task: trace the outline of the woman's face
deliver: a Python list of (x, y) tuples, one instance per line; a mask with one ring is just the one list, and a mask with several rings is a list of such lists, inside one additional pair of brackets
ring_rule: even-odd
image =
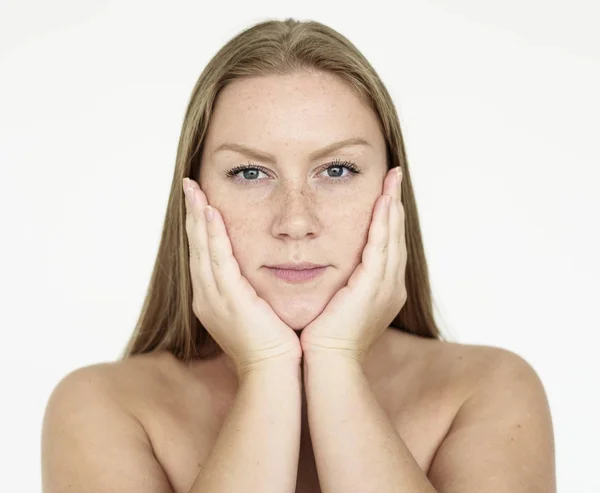
[[(383, 181), (387, 172), (385, 142), (375, 113), (359, 99), (342, 80), (331, 74), (320, 72), (235, 80), (222, 90), (216, 102), (203, 149), (199, 183), (208, 200), (223, 216), (234, 254), (242, 273), (260, 296), (267, 301), (284, 323), (296, 330), (301, 330), (317, 317), (337, 291), (343, 288), (361, 260), (375, 202), (382, 193)], [(307, 261), (328, 266), (320, 276), (311, 281), (293, 284), (277, 278), (266, 266), (284, 263)], [(332, 144), (350, 138), (364, 139), (368, 144), (341, 147), (317, 158), (310, 155)], [(272, 160), (230, 149), (218, 149), (225, 144), (236, 144), (272, 156)], [(344, 167), (325, 168), (335, 161), (351, 161), (361, 173), (356, 174)], [(228, 170), (250, 163), (257, 167), (228, 176)]]

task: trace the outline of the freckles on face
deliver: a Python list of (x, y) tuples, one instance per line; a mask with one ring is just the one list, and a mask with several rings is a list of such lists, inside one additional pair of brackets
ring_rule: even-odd
[[(223, 217), (235, 257), (242, 273), (253, 285), (273, 290), (274, 296), (280, 286), (263, 274), (265, 265), (293, 261), (308, 261), (330, 265), (332, 273), (322, 288), (321, 297), (332, 291), (332, 286), (346, 280), (360, 261), (367, 238), (374, 205), (381, 192), (385, 172), (386, 150), (376, 114), (341, 80), (332, 75), (299, 73), (292, 76), (248, 78), (236, 81), (223, 89), (215, 104), (202, 153), (200, 179), (209, 203), (217, 208)], [(312, 158), (313, 152), (335, 142), (359, 136), (366, 143), (349, 146)], [(342, 168), (344, 179), (338, 179), (325, 168), (333, 162), (350, 162), (360, 171), (356, 175)], [(220, 150), (224, 143), (236, 143), (259, 150), (259, 156), (246, 154), (238, 149)], [(250, 162), (261, 168), (250, 173), (234, 171)]]
[[(345, 201), (318, 199), (312, 205), (292, 206), (291, 210), (285, 208), (285, 204), (276, 204), (273, 200), (250, 204), (243, 200), (221, 199), (221, 209), (231, 243), (233, 254), (239, 266), (241, 275), (245, 277), (260, 297), (267, 301), (280, 318), (294, 330), (301, 330), (320, 314), (335, 293), (344, 287), (357, 266), (362, 260), (362, 252), (367, 241), (373, 205), (378, 195), (374, 192), (374, 198), (362, 194), (359, 199)], [(324, 275), (314, 282), (303, 284), (291, 285), (275, 278), (265, 266), (277, 263), (300, 260), (329, 265)]]
[(238, 197), (220, 200), (220, 210), (224, 219), (234, 255), (244, 276), (252, 279), (261, 268), (270, 264), (298, 260), (304, 260), (329, 265), (338, 270), (338, 277), (347, 279), (357, 265), (361, 262), (362, 252), (367, 241), (373, 208), (377, 195), (376, 191), (368, 195), (362, 194), (345, 200), (319, 197), (311, 205), (299, 206), (287, 210), (285, 205), (271, 200), (256, 202)]
[[(356, 266), (362, 261), (362, 252), (368, 240), (368, 233), (370, 226), (375, 200), (369, 200), (364, 203), (357, 204), (344, 218), (347, 222), (343, 226), (344, 230), (349, 237), (345, 239), (348, 246), (348, 262), (349, 268), (353, 271)], [(348, 277), (350, 276), (352, 272), (348, 272)], [(340, 237), (344, 234), (340, 232)]]
[[(359, 98), (347, 84), (331, 74), (311, 74), (302, 72), (288, 76), (254, 77), (235, 81), (222, 90), (215, 104), (202, 151), (199, 181), (209, 203), (218, 209), (223, 218), (235, 258), (243, 275), (261, 298), (267, 301), (284, 322), (295, 329), (300, 329), (317, 317), (337, 291), (344, 287), (362, 258), (362, 253), (367, 242), (374, 206), (381, 193), (386, 171), (386, 145), (377, 116), (369, 104)], [(307, 283), (292, 284), (275, 277), (265, 266), (279, 263), (307, 261), (329, 266), (320, 277)], [(340, 163), (351, 163), (359, 173), (351, 174), (348, 167), (342, 170), (344, 179), (327, 167), (341, 168)], [(344, 147), (331, 147), (335, 142), (348, 142)], [(252, 172), (239, 170), (243, 167), (255, 168)]]

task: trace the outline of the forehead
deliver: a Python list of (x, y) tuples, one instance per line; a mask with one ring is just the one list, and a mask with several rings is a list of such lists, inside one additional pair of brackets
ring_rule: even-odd
[(352, 136), (362, 137), (373, 145), (383, 142), (377, 117), (374, 112), (344, 80), (332, 74), (319, 72), (277, 76), (255, 77), (235, 80), (223, 89), (218, 97), (212, 114), (206, 144), (217, 146), (224, 141), (239, 140), (248, 143), (255, 141), (274, 145), (282, 142), (307, 144), (313, 142), (315, 146), (323, 145)]

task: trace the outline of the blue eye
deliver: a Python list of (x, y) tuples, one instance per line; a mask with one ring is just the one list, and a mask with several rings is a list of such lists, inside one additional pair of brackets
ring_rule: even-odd
[[(336, 176), (328, 178), (331, 181), (343, 181), (348, 180), (350, 176), (360, 174), (362, 173), (358, 167), (352, 162), (337, 159), (325, 166), (320, 172), (332, 169), (338, 169), (343, 170), (344, 168), (348, 170), (349, 174), (345, 176)], [(236, 176), (243, 171), (262, 172), (268, 175), (268, 171), (262, 167), (249, 162), (247, 165), (241, 165), (231, 169), (226, 172), (226, 176), (232, 179), (236, 179), (240, 177)], [(245, 184), (252, 182), (257, 182), (258, 175), (254, 174), (250, 177), (246, 174), (244, 179), (239, 180)]]

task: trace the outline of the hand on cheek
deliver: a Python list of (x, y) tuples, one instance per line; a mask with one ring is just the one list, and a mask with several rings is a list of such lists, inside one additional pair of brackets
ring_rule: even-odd
[(301, 335), (301, 345), (304, 353), (325, 352), (340, 354), (358, 360), (362, 364), (371, 347), (394, 319), (406, 302), (405, 271), (407, 256), (404, 222), (404, 211), (401, 201), (401, 189), (402, 177), (397, 167), (389, 171), (385, 178), (383, 194), (376, 201), (365, 247), (362, 254), (362, 261), (356, 268), (345, 287), (337, 292), (317, 319), (304, 328)]

